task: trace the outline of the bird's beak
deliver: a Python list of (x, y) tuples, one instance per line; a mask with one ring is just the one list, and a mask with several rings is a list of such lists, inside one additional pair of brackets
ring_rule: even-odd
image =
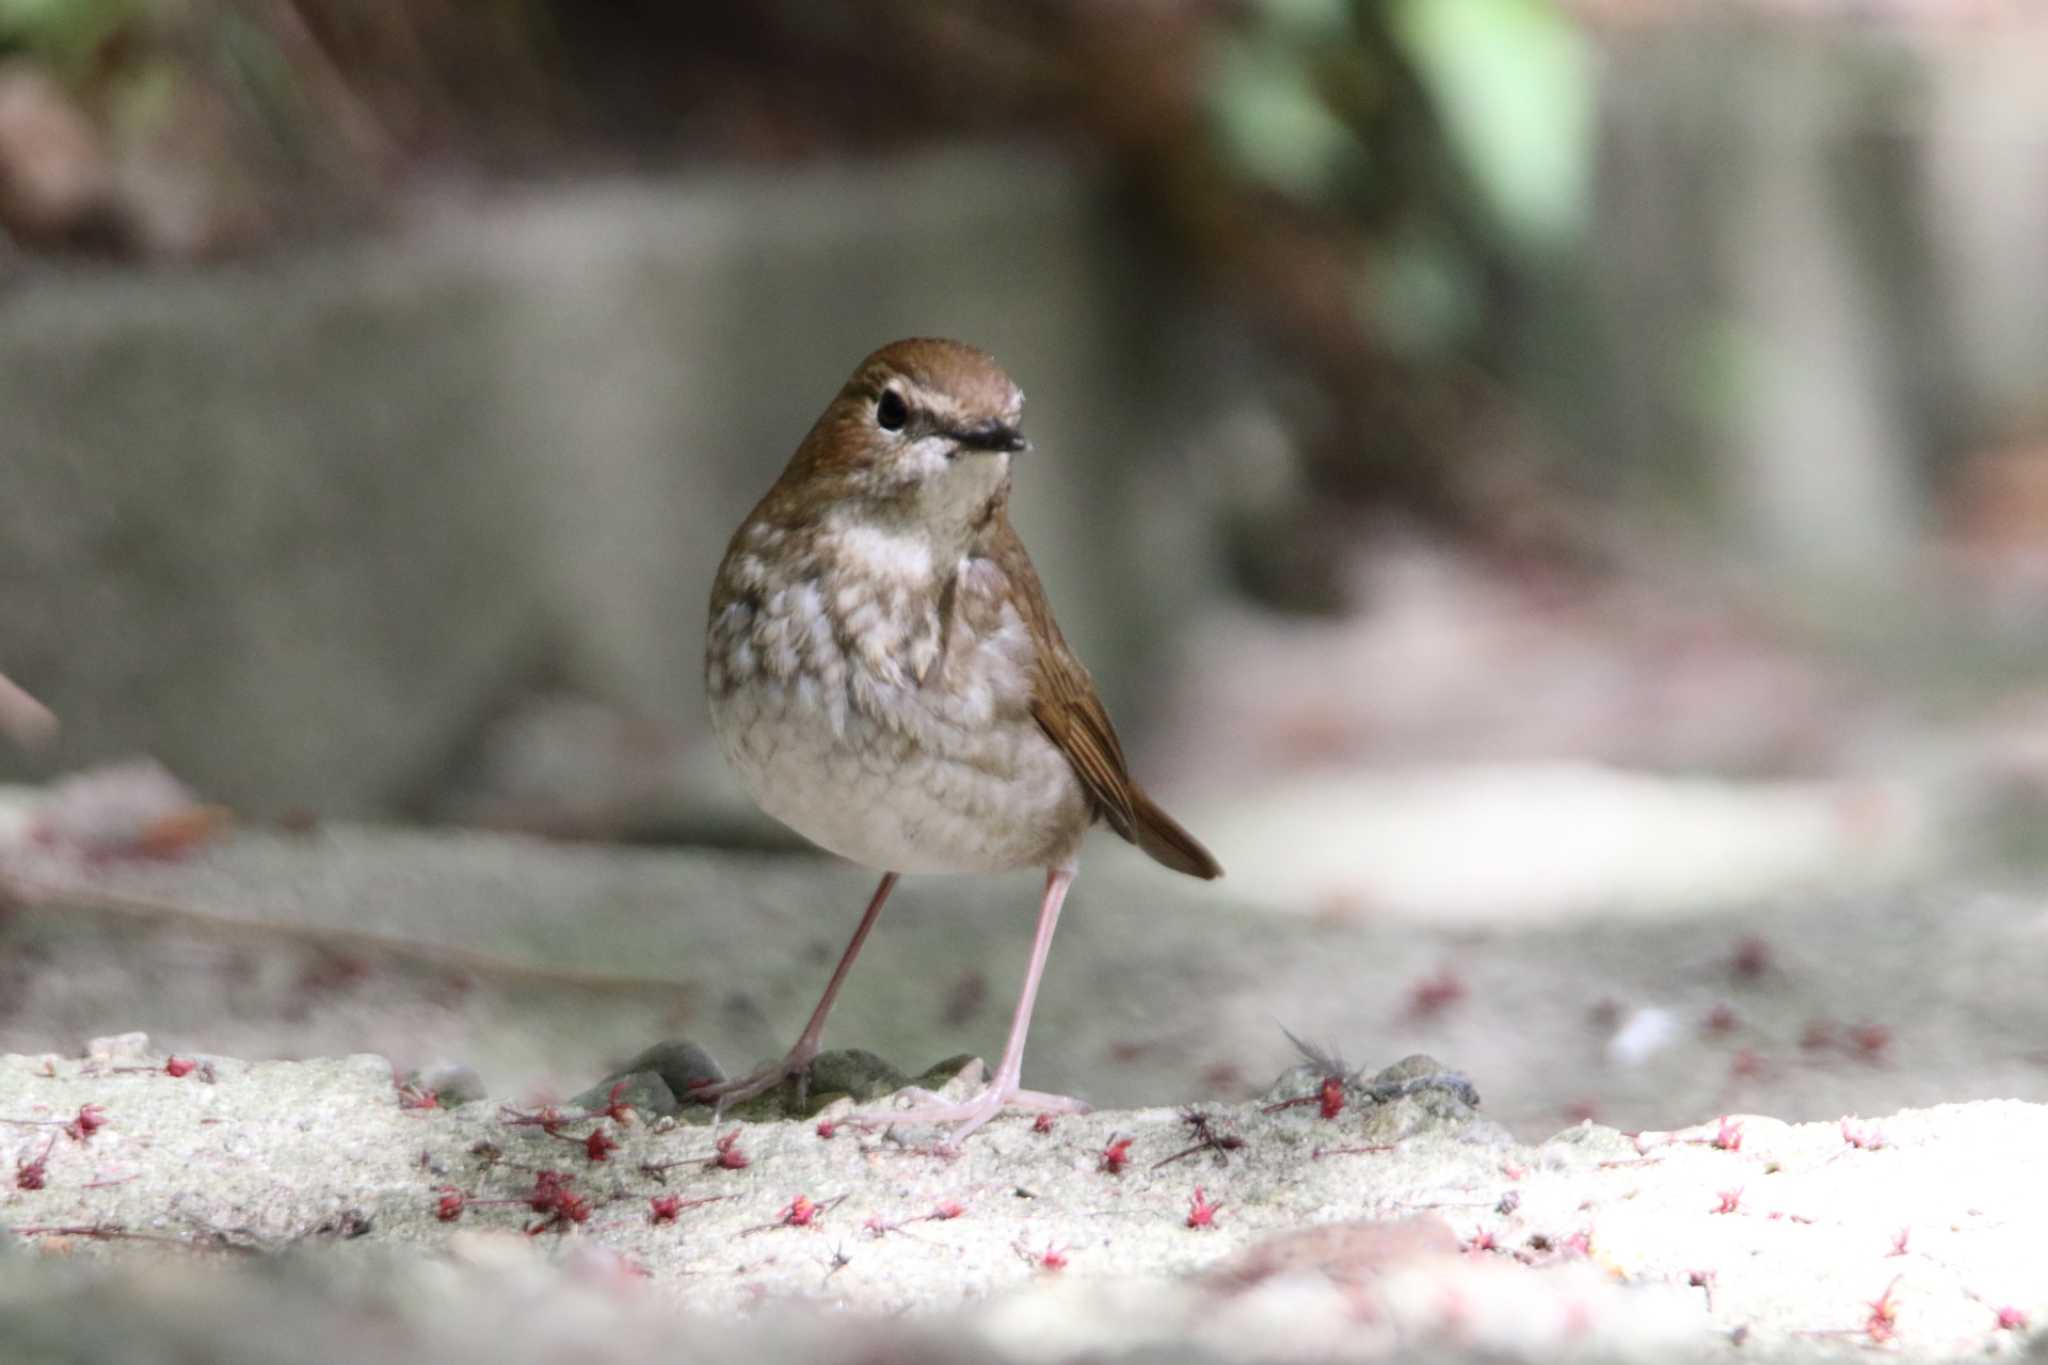
[(969, 426), (951, 429), (948, 434), (964, 448), (978, 451), (1018, 453), (1028, 450), (1029, 444), (1015, 426), (996, 420), (989, 420)]

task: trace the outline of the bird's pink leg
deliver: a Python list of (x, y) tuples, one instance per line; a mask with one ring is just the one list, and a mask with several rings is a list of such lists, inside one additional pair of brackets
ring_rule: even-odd
[(721, 1111), (728, 1105), (743, 1102), (779, 1085), (787, 1077), (804, 1075), (819, 1051), (825, 1023), (853, 963), (900, 875), (889, 871), (882, 878), (799, 1039), (780, 1062), (770, 1063), (748, 1076), (693, 1089), (687, 1097), (716, 1103)]
[(1086, 1112), (1086, 1104), (1073, 1098), (1020, 1089), (1021, 1065), (1037, 993), (1065, 895), (1076, 873), (1072, 867), (1055, 867), (1048, 872), (1029, 968), (1014, 1012), (1011, 1029), (1001, 1062), (991, 1083), (974, 1097), (960, 1103), (925, 1103), (909, 1109), (868, 1111), (858, 1117), (875, 1122), (958, 1123), (948, 1142), (957, 1144), (1007, 1106), (1057, 1112)]

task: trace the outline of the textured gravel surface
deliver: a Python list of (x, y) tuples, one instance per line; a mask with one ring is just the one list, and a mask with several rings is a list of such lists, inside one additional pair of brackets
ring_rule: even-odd
[[(2048, 1109), (2014, 1102), (1950, 1106), (1844, 1123), (1796, 1125), (1739, 1115), (1694, 1130), (1626, 1136), (1588, 1123), (1524, 1146), (1439, 1087), (1378, 1102), (1358, 1083), (1329, 1118), (1318, 1104), (1205, 1106), (1206, 1130), (1171, 1108), (998, 1122), (949, 1155), (924, 1130), (852, 1122), (735, 1124), (721, 1131), (630, 1117), (565, 1118), (553, 1134), (489, 1099), (454, 1109), (412, 1108), (382, 1058), (259, 1064), (218, 1057), (171, 1059), (132, 1037), (102, 1041), (92, 1057), (0, 1057), (0, 1116), (15, 1121), (0, 1141), (16, 1180), (0, 1199), (0, 1222), (15, 1234), (0, 1309), (14, 1331), (63, 1300), (50, 1259), (112, 1275), (229, 1275), (202, 1292), (263, 1298), (261, 1286), (232, 1278), (283, 1253), (312, 1267), (305, 1293), (337, 1310), (381, 1256), (411, 1261), (400, 1322), (462, 1319), (523, 1276), (539, 1294), (609, 1295), (629, 1340), (648, 1315), (681, 1313), (760, 1325), (764, 1342), (824, 1309), (912, 1344), (1025, 1360), (1143, 1348), (1252, 1359), (1370, 1356), (1420, 1347), (1543, 1356), (1564, 1349), (1645, 1361), (1701, 1353), (1805, 1357), (1859, 1346), (1928, 1360), (2005, 1349), (2048, 1310), (2038, 1239), (2048, 1194), (2033, 1174), (2048, 1136)], [(133, 1307), (161, 1289), (91, 1278), (65, 1282)], [(1321, 1098), (1315, 1074), (1285, 1076), (1276, 1096)], [(435, 1335), (423, 1326), (393, 1338), (392, 1351), (424, 1351)], [(219, 1320), (223, 1339), (254, 1331), (261, 1312)], [(59, 1126), (88, 1106), (99, 1123), (82, 1137)], [(491, 1341), (507, 1324), (483, 1317), (472, 1340)]]

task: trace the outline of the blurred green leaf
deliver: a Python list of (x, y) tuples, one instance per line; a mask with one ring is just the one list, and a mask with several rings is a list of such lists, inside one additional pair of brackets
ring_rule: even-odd
[(0, 44), (17, 46), (72, 75), (109, 39), (140, 16), (140, 0), (0, 0)]
[(1374, 331), (1394, 352), (1413, 358), (1439, 358), (1465, 341), (1481, 322), (1483, 309), (1479, 283), (1466, 256), (1440, 239), (1411, 235), (1380, 247), (1363, 275), (1356, 303)]
[(1283, 193), (1306, 200), (1321, 199), (1342, 162), (1360, 153), (1348, 129), (1336, 118), (1318, 95), (1302, 65), (1285, 46), (1233, 37), (1220, 46), (1216, 79), (1211, 83), (1211, 111), (1226, 153), (1253, 178)]
[(1340, 39), (1352, 31), (1350, 0), (1260, 0), (1259, 19), (1269, 30), (1292, 41)]
[(136, 62), (113, 83), (108, 96), (108, 124), (117, 145), (136, 141), (165, 122), (175, 102), (182, 77), (180, 69), (171, 61), (151, 56)]
[(1396, 0), (1390, 14), (1392, 31), (1423, 79), (1452, 142), (1506, 233), (1521, 247), (1562, 247), (1578, 237), (1588, 194), (1592, 107), (1591, 62), (1585, 39), (1549, 0)]

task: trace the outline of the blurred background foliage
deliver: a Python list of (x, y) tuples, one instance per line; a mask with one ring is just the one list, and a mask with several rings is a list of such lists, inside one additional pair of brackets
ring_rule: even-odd
[[(1871, 750), (1866, 727), (1774, 631), (1846, 641), (1961, 710), (1990, 685), (2031, 699), (2048, 599), (2048, 114), (2039, 13), (2006, 0), (1578, 0), (764, 0), (743, 6), (561, 0), (0, 0), (0, 289), (64, 271), (212, 278), (416, 230), (426, 203), (544, 200), (630, 220), (605, 187), (632, 183), (814, 223), (815, 240), (745, 224), (721, 282), (680, 288), (623, 235), (592, 265), (552, 238), (533, 258), (531, 298), (503, 284), (435, 304), (451, 373), (472, 387), (456, 415), (413, 393), (377, 328), (431, 349), (418, 326), (375, 301), (400, 270), (358, 279), (332, 328), (247, 342), (247, 358), (309, 351), (283, 379), (232, 372), (244, 349), (110, 341), (42, 442), (96, 453), (168, 426), (191, 452), (239, 450), (288, 506), (294, 477), (354, 496), (354, 424), (383, 420), (390, 467), (447, 459), (431, 494), (491, 483), (508, 446), (571, 443), (592, 470), (634, 448), (696, 463), (703, 489), (749, 486), (788, 406), (749, 366), (718, 370), (719, 317), (755, 319), (780, 349), (816, 313), (838, 369), (851, 332), (963, 314), (918, 292), (917, 251), (1014, 227), (984, 303), (1021, 280), (1032, 299), (1076, 285), (1096, 314), (992, 315), (1074, 360), (1061, 400), (1090, 424), (1059, 487), (1093, 503), (1051, 559), (1081, 637), (1111, 691), (1243, 601), (1271, 615), (1214, 625), (1247, 638), (1304, 618), (1400, 632), (1403, 592), (1521, 665), (1565, 628), (1598, 664), (1560, 665), (1549, 720), (1513, 673), (1427, 722), (1417, 638), (1386, 639), (1390, 662), (1321, 699), (1247, 681), (1284, 638), (1191, 668), (1156, 755), (1213, 753), (1212, 733), (1265, 736), (1245, 762), (1522, 750), (1742, 771), (1811, 771)], [(664, 643), (624, 666), (633, 703), (694, 727), (687, 646)], [(631, 585), (706, 570), (620, 554), (578, 581), (645, 602), (618, 638), (687, 638)], [(556, 395), (505, 361), (514, 340), (605, 356), (612, 370)], [(1029, 166), (1049, 146), (1059, 189), (1114, 220), (1115, 246), (1045, 246), (1064, 227)], [(675, 536), (710, 545), (723, 491), (699, 527), (590, 514), (579, 553)], [(615, 509), (687, 502), (640, 469), (574, 489)], [(497, 382), (550, 397), (515, 440), (482, 433)], [(661, 406), (674, 367), (723, 404), (729, 436)], [(1018, 222), (974, 225), (943, 181), (955, 151), (996, 174), (965, 195)], [(55, 639), (14, 648), (25, 686), (66, 667)], [(1196, 553), (1234, 599), (1158, 567)], [(1417, 544), (1455, 547), (1447, 579), (1400, 558)], [(1288, 681), (1310, 676), (1343, 641), (1314, 639)], [(274, 414), (236, 409), (234, 386), (280, 395)], [(1089, 556), (1136, 524), (1146, 553)], [(524, 529), (473, 497), (463, 507), (510, 537)], [(73, 566), (53, 553), (19, 571), (56, 581)], [(569, 524), (558, 489), (533, 524)], [(378, 503), (361, 524), (410, 533)], [(804, 274), (829, 249), (862, 262)], [(111, 541), (150, 544), (131, 517)]]
[(1568, 269), (1582, 239), (1590, 150), (1591, 55), (1576, 25), (1544, 0), (1259, 0), (1255, 3), (918, 3), (878, 0), (823, 6), (788, 0), (741, 6), (426, 0), (0, 0), (0, 50), (15, 81), (47, 74), (43, 118), (80, 123), (58, 167), (16, 166), (4, 201), (7, 227), (37, 250), (82, 248), (142, 256), (215, 257), (372, 225), (407, 185), (426, 177), (543, 177), (570, 169), (809, 161), (979, 134), (1046, 133), (1112, 159), (1166, 242), (1229, 286), (1320, 381), (1323, 411), (1310, 443), (1323, 490), (1342, 497), (1389, 498), (1435, 517), (1463, 518), (1472, 507), (1456, 477), (1475, 409), (1503, 401), (1482, 377), (1528, 337), (1523, 299), (1545, 273)]

